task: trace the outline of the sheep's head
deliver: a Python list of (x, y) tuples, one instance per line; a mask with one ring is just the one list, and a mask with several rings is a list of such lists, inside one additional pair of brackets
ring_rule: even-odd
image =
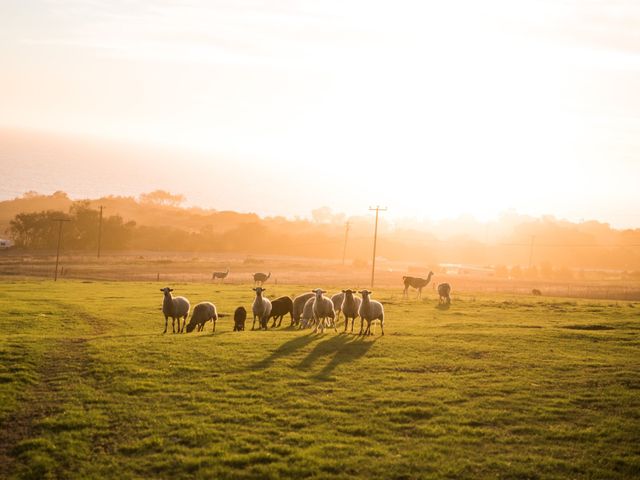
[(322, 294), (326, 293), (326, 291), (322, 289), (318, 288), (317, 289), (311, 290), (318, 298), (322, 296)]
[(160, 291), (167, 295), (174, 290), (174, 289), (167, 287), (160, 289)]
[(195, 329), (196, 325), (195, 323), (189, 323), (186, 328), (186, 332), (189, 333), (193, 331)]
[(356, 292), (355, 290), (347, 289), (342, 291), (343, 294), (344, 292), (345, 296), (349, 297), (353, 296), (354, 292), (355, 294)]
[(262, 292), (266, 291), (266, 289), (261, 287), (258, 287), (251, 289), (256, 292), (257, 295), (261, 295)]
[(359, 293), (362, 295), (363, 299), (368, 297), (372, 292), (370, 291), (365, 289), (358, 292)]

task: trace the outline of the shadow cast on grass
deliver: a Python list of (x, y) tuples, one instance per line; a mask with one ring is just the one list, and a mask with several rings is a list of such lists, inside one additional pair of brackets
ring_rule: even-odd
[(263, 369), (268, 367), (278, 359), (289, 355), (297, 350), (302, 348), (315, 341), (320, 337), (312, 334), (308, 334), (303, 336), (298, 336), (282, 344), (267, 357), (260, 361), (253, 364), (250, 368), (253, 369)]
[(342, 335), (337, 335), (317, 344), (311, 352), (302, 360), (298, 366), (301, 369), (309, 369), (320, 360), (331, 356), (330, 360), (325, 364), (321, 371), (314, 375), (314, 378), (322, 380), (328, 379), (338, 365), (352, 362), (364, 356), (377, 340), (367, 341), (367, 337)]

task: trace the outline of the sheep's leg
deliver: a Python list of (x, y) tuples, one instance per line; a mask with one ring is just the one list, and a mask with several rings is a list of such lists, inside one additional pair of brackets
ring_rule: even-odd
[(351, 330), (350, 332), (353, 333), (353, 331), (355, 320), (356, 317), (354, 317), (356, 316), (352, 317)]
[(363, 334), (363, 330), (364, 320), (361, 316), (361, 327), (359, 332), (358, 335), (362, 335)]
[(168, 326), (168, 316), (165, 316), (165, 328), (163, 332), (163, 334), (166, 334)]
[(382, 317), (380, 320), (381, 331), (381, 335), (384, 336), (384, 321)]
[(420, 299), (421, 299), (421, 296), (422, 288), (421, 286), (418, 290), (418, 293), (417, 298)]
[(175, 333), (175, 319), (176, 318), (172, 317), (172, 333), (176, 334)]
[(213, 324), (213, 328), (212, 332), (215, 333), (216, 325), (216, 319), (214, 319), (216, 318), (212, 319)]
[[(333, 323), (333, 327), (335, 332), (337, 332), (337, 323), (334, 319)], [(345, 323), (347, 322), (347, 318), (345, 316)]]
[(257, 315), (254, 314), (253, 322), (252, 326), (252, 330), (256, 329), (255, 328), (255, 323), (257, 319)]
[(345, 316), (345, 327), (343, 333), (346, 333), (347, 332), (348, 322), (348, 318), (349, 317)]

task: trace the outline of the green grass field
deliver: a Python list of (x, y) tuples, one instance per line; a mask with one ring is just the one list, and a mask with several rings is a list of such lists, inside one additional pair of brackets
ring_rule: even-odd
[[(459, 294), (448, 310), (438, 310), (436, 298), (402, 300), (399, 290), (375, 290), (373, 297), (386, 304), (385, 336), (361, 337), (329, 331), (323, 335), (286, 328), (259, 331), (232, 332), (232, 319), (221, 319), (213, 336), (210, 322), (202, 333), (163, 335), (160, 283), (0, 282), (0, 477), (35, 478), (405, 478), (639, 478), (640, 466), (640, 303)], [(239, 305), (251, 308), (251, 286), (176, 284), (174, 294), (187, 296), (193, 302), (212, 300), (221, 312), (231, 312)], [(269, 297), (304, 292), (309, 286), (267, 286)]]

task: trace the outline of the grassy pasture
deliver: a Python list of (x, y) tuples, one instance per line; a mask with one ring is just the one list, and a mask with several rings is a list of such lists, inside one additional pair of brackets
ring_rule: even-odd
[[(458, 478), (638, 478), (640, 472), (640, 303), (479, 294), (460, 294), (448, 310), (438, 309), (431, 291), (424, 300), (402, 300), (399, 289), (374, 291), (374, 297), (386, 304), (386, 336), (361, 337), (329, 331), (323, 335), (284, 328), (265, 331), (232, 332), (232, 318), (221, 319), (214, 336), (208, 323), (203, 333), (163, 335), (160, 284), (65, 281), (55, 283), (48, 281), (2, 281), (0, 292), (0, 477), (35, 478)], [(172, 284), (174, 288), (193, 302), (212, 300), (221, 312), (232, 312), (239, 304), (249, 308), (253, 296), (249, 285)], [(269, 297), (302, 292), (311, 287), (298, 285), (267, 285)]]

